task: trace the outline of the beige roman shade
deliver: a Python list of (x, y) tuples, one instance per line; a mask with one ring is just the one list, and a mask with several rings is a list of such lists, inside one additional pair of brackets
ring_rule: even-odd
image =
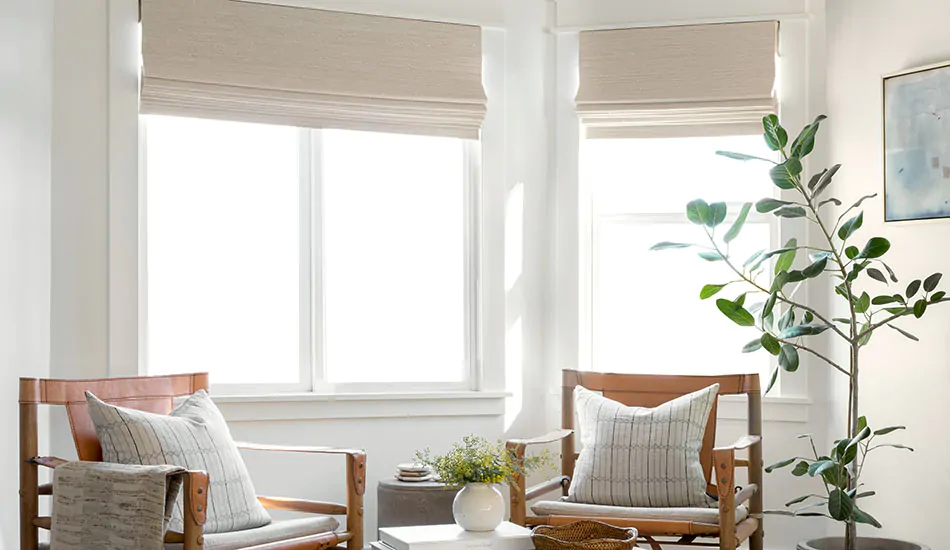
[(761, 117), (775, 111), (773, 92), (776, 67), (777, 21), (591, 31), (580, 32), (580, 83), (576, 101), (579, 115), (589, 138), (690, 136), (761, 133)]
[(311, 127), (321, 127), (477, 138), (487, 105), (481, 81), (481, 32), (479, 27), (228, 0), (142, 0), (143, 68), (141, 112)]

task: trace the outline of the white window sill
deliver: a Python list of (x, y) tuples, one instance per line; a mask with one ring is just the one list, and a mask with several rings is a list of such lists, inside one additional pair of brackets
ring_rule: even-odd
[(503, 392), (449, 391), (442, 392), (330, 394), (300, 393), (253, 395), (213, 395), (213, 399), (228, 422), (237, 422), (379, 418), (423, 417), (490, 416), (504, 415), (504, 400), (512, 394)]
[[(764, 422), (798, 423), (807, 424), (810, 419), (810, 410), (812, 403), (810, 399), (801, 397), (765, 396), (762, 405)], [(730, 395), (720, 397), (718, 415), (721, 420), (747, 420), (747, 399), (743, 396)]]

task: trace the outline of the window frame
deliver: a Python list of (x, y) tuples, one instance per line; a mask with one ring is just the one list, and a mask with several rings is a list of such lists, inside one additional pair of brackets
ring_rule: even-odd
[[(591, 199), (593, 191), (590, 181), (581, 186), (588, 192), (588, 202), (591, 206), (590, 219), (589, 244), (590, 256), (589, 269), (590, 283), (587, 288), (586, 298), (589, 304), (589, 312), (584, 333), (589, 339), (585, 348), (589, 353), (589, 364), (593, 366), (604, 364), (598, 353), (597, 307), (598, 303), (597, 296), (599, 291), (597, 267), (601, 253), (600, 234), (605, 225), (641, 225), (648, 224), (655, 225), (664, 224), (685, 225), (689, 223), (684, 213), (626, 213), (598, 214), (593, 211), (593, 203)], [(754, 224), (769, 225), (769, 244), (772, 249), (779, 247), (780, 238), (777, 234), (780, 230), (778, 218), (769, 214), (760, 214), (753, 208), (748, 214), (745, 224)], [(727, 202), (728, 212), (722, 227), (729, 227), (737, 218), (744, 202)], [(769, 358), (769, 368), (774, 368), (778, 361), (773, 358)], [(763, 378), (768, 377), (769, 372), (759, 372)], [(697, 301), (697, 308), (702, 305)], [(707, 373), (713, 375), (719, 373)]]
[[(476, 140), (459, 140), (463, 153), (463, 274), (464, 350), (463, 377), (460, 382), (435, 382), (389, 383), (361, 382), (332, 384), (328, 381), (324, 347), (323, 238), (323, 129), (298, 128), (299, 218), (299, 353), (299, 381), (290, 385), (262, 382), (250, 384), (215, 384), (212, 375), (211, 386), (213, 392), (226, 395), (308, 394), (321, 395), (348, 394), (387, 394), (426, 393), (476, 390), (479, 386), (481, 346), (480, 254), (481, 143)], [(140, 218), (139, 319), (141, 347), (139, 372), (145, 375), (156, 374), (149, 372), (148, 321), (148, 246), (147, 215), (148, 193), (147, 170), (147, 116), (139, 116), (139, 156)]]

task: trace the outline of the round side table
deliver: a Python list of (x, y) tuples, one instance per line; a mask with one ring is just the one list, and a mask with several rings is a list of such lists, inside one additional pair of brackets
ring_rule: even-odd
[(377, 527), (390, 527), (428, 525), (441, 525), (454, 523), (452, 504), (458, 489), (445, 489), (444, 484), (436, 482), (404, 482), (392, 478), (379, 481), (377, 488)]

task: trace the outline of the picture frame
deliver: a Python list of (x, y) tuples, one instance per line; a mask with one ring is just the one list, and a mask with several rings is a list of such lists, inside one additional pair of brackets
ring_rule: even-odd
[(884, 222), (895, 222), (929, 220), (950, 218), (950, 61), (905, 70), (882, 77), (882, 103), (884, 190)]

